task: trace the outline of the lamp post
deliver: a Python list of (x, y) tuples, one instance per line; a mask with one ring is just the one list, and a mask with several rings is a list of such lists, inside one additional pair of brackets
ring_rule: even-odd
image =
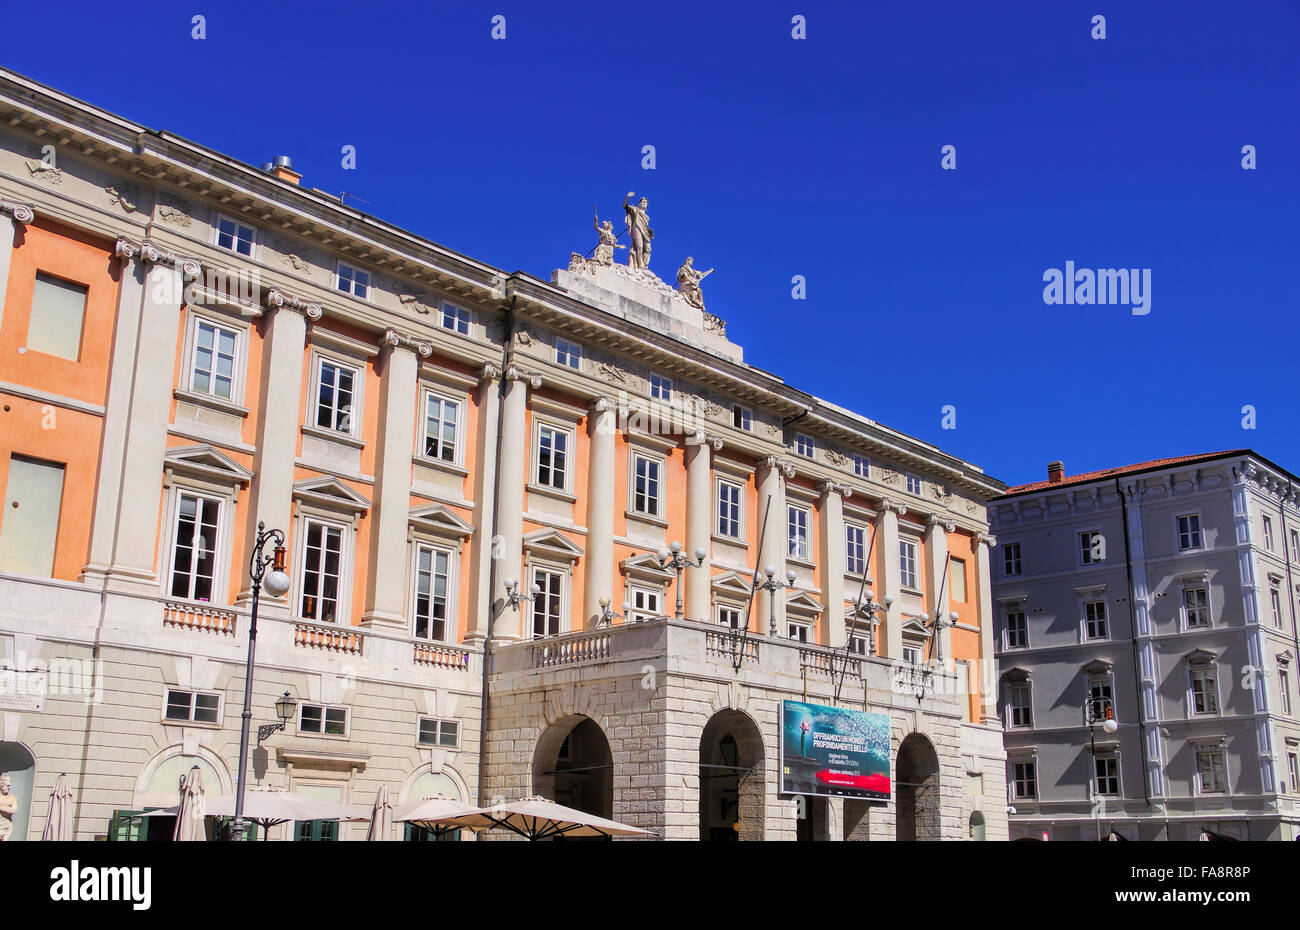
[(663, 569), (676, 572), (676, 605), (675, 618), (679, 620), (683, 619), (683, 601), (681, 587), (681, 574), (686, 567), (701, 567), (704, 559), (707, 555), (707, 551), (701, 547), (696, 547), (694, 551), (694, 560), (682, 555), (682, 546), (681, 542), (673, 541), (667, 549), (660, 549), (657, 555)]
[(259, 725), (257, 735), (258, 746), (276, 732), (285, 730), (288, 720), (294, 716), (298, 702), (291, 697), (290, 692), (286, 690), (281, 698), (276, 701), (275, 706), (277, 715), (281, 723)]
[[(786, 571), (786, 581), (776, 580), (775, 575), (775, 567), (768, 565), (763, 568), (762, 574), (756, 572), (754, 577), (756, 588), (767, 592), (771, 595), (770, 604), (770, 636), (777, 637), (776, 612), (776, 591), (795, 587), (797, 573), (792, 569)], [(762, 581), (762, 575), (766, 575), (766, 581)]]
[(866, 589), (862, 594), (854, 597), (853, 602), (855, 606), (855, 617), (865, 616), (867, 620), (868, 646), (867, 654), (875, 656), (876, 652), (874, 633), (877, 625), (888, 611), (893, 601), (892, 596), (886, 595), (880, 602), (874, 601), (874, 592), (870, 589)]
[(518, 611), (522, 602), (529, 601), (533, 601), (542, 593), (539, 585), (533, 584), (529, 594), (520, 593), (518, 589), (520, 583), (515, 579), (505, 579), (505, 588), (513, 610)]
[(617, 618), (626, 621), (627, 616), (631, 609), (631, 604), (625, 601), (622, 606), (623, 614), (618, 614), (611, 609), (611, 599), (607, 596), (603, 596), (599, 599), (599, 603), (601, 610), (601, 615), (597, 625), (612, 625), (612, 619)]
[[(258, 521), (258, 532), (250, 561), (250, 577), (252, 581), (252, 593), (243, 710), (241, 716), (241, 734), (235, 812), (230, 835), (232, 839), (242, 837), (246, 828), (243, 815), (252, 710), (251, 706), (255, 659), (258, 609), (262, 584), (273, 598), (282, 596), (289, 590), (290, 581), (285, 571), (285, 534), (279, 529), (266, 530), (264, 522)], [(265, 546), (274, 540), (273, 555), (266, 555)]]
[[(1090, 751), (1092, 758), (1093, 782), (1094, 798), (1101, 797), (1099, 778), (1096, 766), (1096, 753), (1095, 742), (1096, 726), (1099, 722), (1106, 734), (1115, 734), (1119, 728), (1115, 718), (1112, 698), (1105, 695), (1091, 695), (1084, 702), (1085, 718), (1090, 731)], [(1101, 820), (1099, 811), (1097, 821), (1098, 840), (1101, 840)]]
[(938, 615), (932, 618), (928, 613), (922, 613), (920, 618), (922, 623), (932, 630), (933, 636), (935, 658), (941, 665), (943, 661), (941, 633), (943, 628), (955, 626), (959, 619), (959, 615), (955, 612), (950, 612), (946, 618)]

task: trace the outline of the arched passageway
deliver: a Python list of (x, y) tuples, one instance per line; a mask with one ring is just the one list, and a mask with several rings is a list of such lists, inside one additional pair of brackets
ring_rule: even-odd
[(939, 763), (937, 755), (930, 741), (921, 734), (913, 733), (903, 740), (897, 754), (895, 788), (896, 810), (896, 839), (900, 841), (925, 840), (937, 840), (941, 838), (940, 817)]
[(764, 835), (764, 751), (762, 737), (755, 722), (743, 712), (727, 709), (716, 713), (703, 728), (700, 745), (700, 840), (762, 840)]
[(611, 750), (604, 732), (594, 720), (582, 715), (569, 715), (550, 725), (538, 740), (533, 763), (533, 793), (569, 807), (604, 818), (613, 819), (613, 766)]

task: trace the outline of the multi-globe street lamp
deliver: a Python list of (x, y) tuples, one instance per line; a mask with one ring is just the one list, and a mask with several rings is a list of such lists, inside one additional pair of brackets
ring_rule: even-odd
[(673, 541), (667, 549), (660, 549), (657, 554), (659, 561), (664, 569), (676, 572), (676, 605), (675, 618), (679, 620), (683, 619), (683, 601), (681, 587), (681, 574), (686, 567), (701, 567), (708, 551), (701, 547), (696, 547), (694, 551), (694, 560), (682, 555), (682, 546), (681, 542)]
[[(785, 589), (794, 588), (797, 577), (797, 573), (792, 569), (786, 571), (786, 580), (782, 581), (775, 578), (775, 568), (770, 565), (766, 565), (761, 573), (756, 572), (754, 578), (756, 589), (766, 591), (771, 595), (770, 602), (770, 636), (777, 637), (777, 629), (776, 592)], [(763, 575), (767, 577), (763, 582)]]

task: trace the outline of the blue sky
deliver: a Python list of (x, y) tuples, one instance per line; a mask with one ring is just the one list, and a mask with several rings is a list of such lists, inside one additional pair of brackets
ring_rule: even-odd
[[(289, 153), (309, 186), (361, 195), (374, 215), (483, 260), (543, 277), (592, 245), (591, 205), (622, 228), (619, 206), (628, 189), (647, 196), (656, 234), (652, 268), (669, 280), (684, 255), (718, 271), (705, 282), (705, 298), (753, 363), (797, 386), (936, 444), (1012, 484), (1044, 478), (1046, 461), (1061, 457), (1070, 473), (1172, 455), (1249, 446), (1300, 472), (1300, 432), (1295, 428), (1300, 198), (1300, 4), (1272, 0), (1234, 5), (1193, 2), (823, 3), (411, 2), (190, 2), (129, 13), (105, 3), (62, 3), (56, 21), (36, 3), (6, 8), (6, 66), (63, 91), (254, 164)], [(1071, 260), (1080, 268), (1151, 268), (1151, 313), (1135, 317), (1126, 306), (1046, 306), (1042, 273)], [(940, 170), (942, 146), (956, 146), (957, 170)], [(806, 16), (807, 40), (791, 39), (793, 14)], [(506, 40), (490, 38), (492, 15), (506, 16)], [(1242, 146), (1256, 146), (1258, 169), (1242, 170)], [(806, 276), (807, 300), (791, 299), (793, 275)], [(956, 406), (956, 430), (941, 429), (941, 407)], [(342, 146), (356, 146), (357, 169), (341, 168)], [(206, 39), (191, 39), (193, 14), (206, 16)], [(1256, 407), (1257, 429), (1242, 430), (1242, 406)], [(1106, 40), (1090, 38), (1096, 13), (1106, 15)], [(656, 170), (640, 167), (645, 144), (656, 146)]]

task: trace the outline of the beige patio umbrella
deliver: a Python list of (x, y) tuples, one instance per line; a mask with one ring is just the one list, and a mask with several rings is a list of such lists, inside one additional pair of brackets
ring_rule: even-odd
[(192, 767), (182, 783), (180, 803), (177, 810), (176, 821), (172, 837), (174, 841), (206, 841), (205, 818), (205, 800), (200, 768), (196, 765)]
[(394, 810), (394, 821), (400, 823), (412, 823), (434, 833), (439, 838), (450, 832), (464, 828), (473, 829), (486, 829), (490, 824), (477, 828), (458, 823), (448, 823), (456, 819), (477, 813), (479, 809), (464, 803), (438, 794), (420, 801), (410, 802)]
[(41, 839), (47, 841), (72, 841), (73, 835), (71, 792), (66, 773), (60, 773), (51, 794), (48, 818)]
[(443, 821), (446, 826), (461, 826), (473, 829), (503, 828), (532, 841), (562, 837), (589, 837), (631, 835), (655, 836), (654, 832), (592, 815), (582, 811), (560, 805), (542, 797), (530, 797), (521, 800), (479, 809), (471, 813)]
[(367, 841), (387, 841), (392, 840), (393, 806), (390, 800), (387, 785), (381, 785), (377, 794), (375, 803), (372, 810), (366, 838)]
[[(250, 788), (246, 791), (243, 815), (245, 819), (256, 823), (262, 827), (264, 841), (270, 827), (292, 821), (333, 820), (344, 821), (362, 821), (370, 819), (367, 811), (329, 801), (308, 797), (280, 789)], [(205, 813), (209, 816), (233, 818), (235, 811), (235, 799), (233, 795), (223, 795), (207, 801)], [(178, 816), (179, 805), (147, 812), (139, 816)]]

